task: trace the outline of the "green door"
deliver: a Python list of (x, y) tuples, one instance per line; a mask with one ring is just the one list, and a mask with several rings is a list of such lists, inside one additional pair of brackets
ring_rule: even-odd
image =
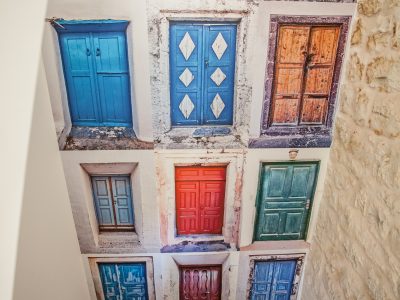
[(296, 162), (292, 163), (269, 163), (262, 166), (260, 185), (257, 207), (257, 218), (255, 232), (255, 241), (274, 240), (293, 240), (304, 239), (306, 234), (307, 225), (314, 193), (318, 167), (318, 163), (302, 162)]

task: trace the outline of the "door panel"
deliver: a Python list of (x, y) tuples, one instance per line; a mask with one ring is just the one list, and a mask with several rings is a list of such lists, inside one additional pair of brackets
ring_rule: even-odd
[(200, 220), (199, 195), (199, 182), (193, 181), (187, 182), (176, 182), (176, 207), (177, 229), (177, 233), (181, 235), (188, 234), (194, 234), (200, 232), (199, 218)]
[(201, 100), (203, 60), (203, 54), (201, 50), (203, 46), (203, 29), (201, 25), (178, 24), (171, 25), (170, 38), (170, 61), (171, 107), (172, 125), (196, 125), (200, 124), (201, 114)]
[(296, 26), (286, 25), (280, 27), (279, 31), (277, 55), (276, 56), (276, 64), (273, 103), (272, 124), (297, 124), (299, 105), (301, 97), (302, 81), (304, 74), (304, 65), (308, 46), (309, 26)]
[(97, 177), (92, 177), (92, 185), (95, 203), (96, 210), (99, 224), (100, 227), (105, 226), (115, 226), (115, 219), (112, 201), (111, 191), (109, 183), (108, 177), (95, 176)]
[(222, 232), (224, 210), (226, 169), (223, 167), (175, 167), (176, 182), (175, 186), (176, 192), (176, 212), (177, 234), (221, 234)]
[(131, 112), (129, 71), (127, 57), (127, 53), (125, 35), (123, 32), (108, 32), (106, 33), (94, 34), (93, 38), (97, 77), (101, 107), (102, 107), (102, 118), (104, 125), (117, 126), (127, 126), (131, 124)]
[(257, 219), (255, 231), (255, 240), (273, 240), (304, 239), (312, 199), (314, 191), (314, 186), (316, 181), (317, 167), (317, 163), (299, 163), (285, 164), (265, 164), (262, 172), (260, 196), (258, 203)]
[(297, 261), (293, 260), (289, 260), (287, 261), (261, 261), (255, 262), (255, 265), (253, 279), (251, 293), (251, 299), (254, 300), (258, 299), (271, 300), (289, 300), (290, 298)]
[(98, 265), (103, 288), (104, 296), (106, 300), (143, 300), (148, 299), (146, 267), (145, 263), (101, 263)]
[(202, 233), (218, 234), (222, 234), (223, 219), (225, 191), (225, 181), (201, 181), (200, 184), (200, 229)]
[(113, 194), (115, 203), (116, 219), (116, 224), (119, 226), (133, 226), (134, 222), (133, 213), (131, 191), (130, 183), (130, 179), (128, 176), (124, 177), (120, 176), (115, 176), (111, 178), (112, 180)]
[(98, 110), (98, 104), (94, 71), (92, 60), (93, 52), (89, 34), (85, 33), (70, 33), (60, 35), (60, 45), (64, 69), (64, 73), (68, 95), (71, 118), (73, 125), (94, 125), (100, 122)]
[(204, 81), (205, 87), (203, 98), (204, 124), (232, 124), (233, 112), (233, 94), (235, 67), (236, 33), (236, 25), (213, 25), (204, 27), (205, 59), (205, 69), (204, 71), (205, 77)]
[(194, 266), (192, 267), (180, 267), (180, 299), (197, 300), (199, 299), (216, 300), (220, 299), (221, 295), (221, 266)]
[(99, 268), (100, 276), (102, 283), (103, 290), (105, 299), (108, 300), (119, 300), (121, 295), (120, 296), (120, 291), (119, 287), (117, 269), (116, 271), (116, 266), (113, 264), (98, 264)]

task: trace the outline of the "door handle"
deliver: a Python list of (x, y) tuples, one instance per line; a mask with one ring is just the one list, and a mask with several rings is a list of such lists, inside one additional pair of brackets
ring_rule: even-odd
[(100, 56), (101, 53), (99, 48), (96, 48), (96, 56)]
[(90, 56), (91, 54), (91, 52), (89, 48), (87, 48), (86, 51), (87, 56)]
[(208, 67), (209, 66), (209, 62), (207, 58), (205, 61), (205, 66)]

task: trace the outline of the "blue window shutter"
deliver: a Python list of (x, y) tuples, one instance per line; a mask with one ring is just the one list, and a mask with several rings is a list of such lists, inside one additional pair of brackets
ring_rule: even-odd
[(202, 51), (203, 27), (199, 25), (181, 24), (172, 24), (170, 32), (170, 77), (171, 99), (171, 107), (172, 125), (196, 125), (200, 124), (201, 114), (201, 97), (203, 61), (202, 56)]
[(132, 202), (130, 183), (130, 179), (129, 176), (115, 176), (111, 178), (112, 184), (113, 195), (115, 202), (116, 222), (117, 226), (132, 225), (134, 224)]
[(236, 39), (236, 25), (214, 25), (205, 27), (205, 71), (203, 101), (204, 119), (203, 123), (217, 125), (217, 124), (226, 125), (231, 125), (233, 118), (233, 103), (234, 85), (235, 63)]
[(296, 266), (296, 260), (290, 260), (286, 261), (259, 261), (255, 263), (251, 293), (251, 299), (281, 300), (289, 300), (291, 293)]
[(60, 36), (60, 45), (64, 67), (64, 71), (69, 102), (69, 108), (73, 125), (96, 125), (99, 121), (99, 116), (96, 85), (92, 60), (93, 51), (89, 33), (65, 33)]
[(117, 270), (115, 264), (105, 263), (98, 265), (99, 269), (100, 276), (102, 283), (103, 290), (105, 299), (108, 300), (119, 300), (120, 298), (120, 291), (119, 287)]
[(92, 184), (95, 204), (98, 220), (100, 226), (111, 226), (115, 225), (114, 219), (115, 221), (112, 204), (111, 189), (110, 189), (108, 177), (95, 176), (97, 177), (92, 177)]
[(122, 299), (134, 299), (143, 300), (148, 299), (147, 283), (146, 274), (146, 268), (145, 263), (126, 263), (122, 264), (117, 264), (117, 268), (119, 273), (119, 278), (121, 289)]
[(106, 32), (102, 33), (93, 33), (94, 54), (99, 92), (99, 96), (101, 108), (103, 125), (108, 126), (128, 126), (132, 123), (131, 116), (131, 105), (129, 71), (127, 56), (126, 40), (124, 32)]

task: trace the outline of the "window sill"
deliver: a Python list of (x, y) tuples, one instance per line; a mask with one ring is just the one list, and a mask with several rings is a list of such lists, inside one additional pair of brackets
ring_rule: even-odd
[(307, 252), (311, 245), (307, 242), (303, 240), (291, 240), (289, 241), (256, 241), (251, 244), (251, 245), (243, 247), (240, 247), (240, 251), (255, 251), (259, 250), (266, 251), (284, 251), (286, 250), (290, 252), (293, 251)]
[(303, 135), (283, 135), (279, 136), (275, 135), (265, 135), (260, 136), (259, 138), (253, 138), (249, 140), (249, 148), (329, 148), (331, 145), (332, 139), (330, 134), (326, 135), (311, 134)]
[(134, 232), (122, 232), (116, 231), (118, 232), (100, 232), (98, 238), (98, 244), (100, 248), (113, 249), (121, 249), (141, 248), (141, 244), (139, 240), (138, 235)]
[(212, 252), (225, 251), (229, 251), (231, 248), (229, 244), (221, 240), (217, 241), (208, 241), (192, 242), (186, 241), (178, 243), (179, 244), (168, 245), (161, 248), (161, 253), (166, 253), (189, 252)]
[(153, 149), (153, 143), (138, 140), (132, 128), (124, 127), (89, 127), (73, 126), (67, 138), (62, 150), (118, 150), (141, 149)]

